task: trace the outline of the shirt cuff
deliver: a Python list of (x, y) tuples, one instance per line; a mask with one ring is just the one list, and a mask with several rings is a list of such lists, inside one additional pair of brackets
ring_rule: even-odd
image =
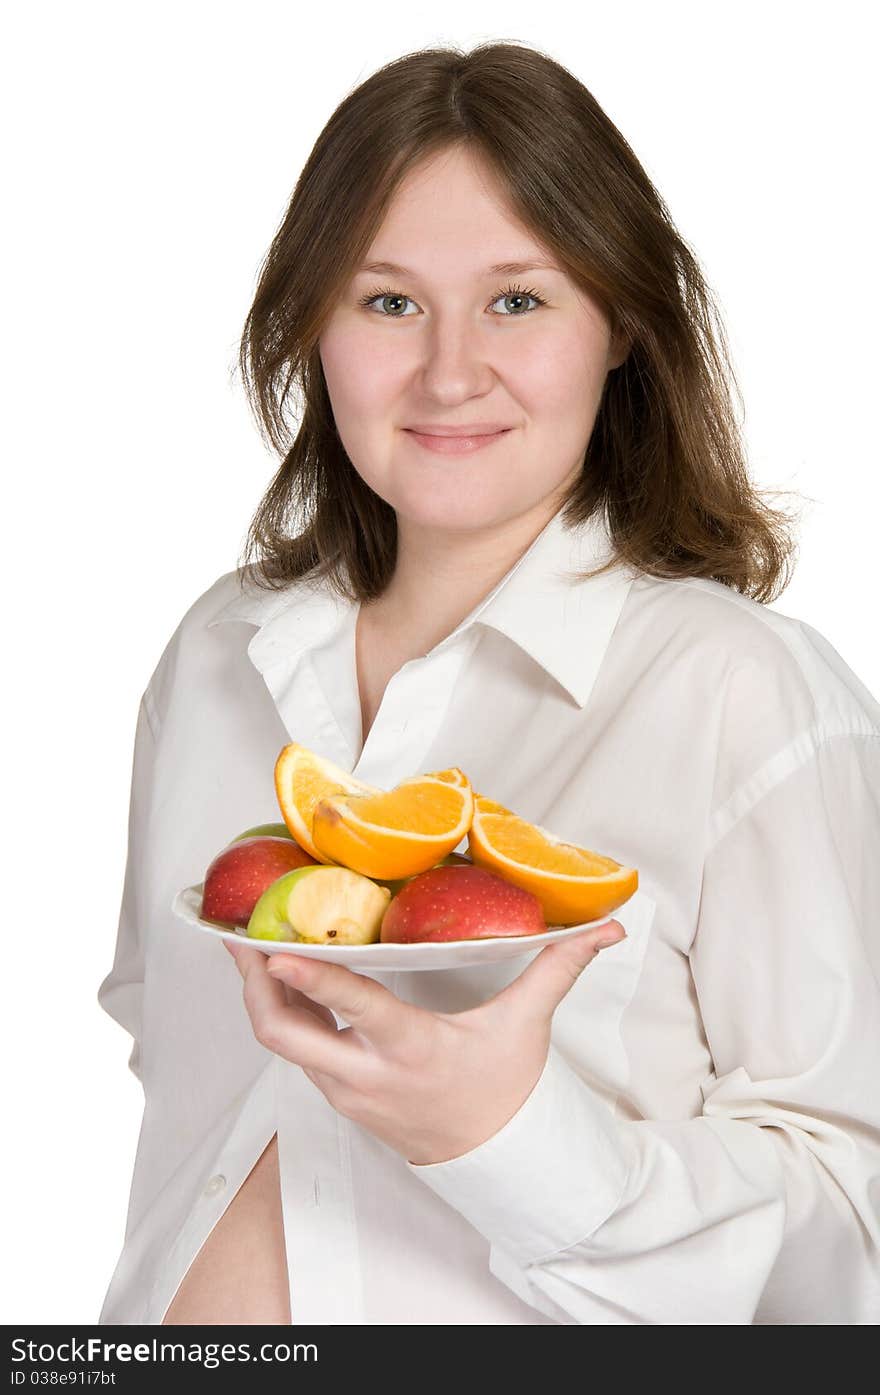
[(494, 1245), (525, 1265), (582, 1241), (600, 1227), (615, 1210), (625, 1188), (628, 1170), (623, 1143), (610, 1109), (570, 1066), (551, 1042), (543, 1072), (521, 1107), (498, 1132), (467, 1153), (439, 1163), (419, 1164), (404, 1160), (410, 1171), (457, 1211)]

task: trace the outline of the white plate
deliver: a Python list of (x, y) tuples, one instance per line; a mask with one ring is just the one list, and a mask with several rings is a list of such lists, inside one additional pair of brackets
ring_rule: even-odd
[(200, 917), (204, 883), (180, 890), (170, 907), (176, 916), (189, 925), (223, 939), (245, 943), (268, 954), (288, 953), (340, 963), (348, 967), (381, 970), (424, 970), (451, 969), (504, 961), (526, 954), (545, 945), (608, 922), (616, 912), (576, 926), (551, 928), (542, 934), (474, 940), (407, 944), (377, 942), (364, 945), (318, 945), (287, 941), (274, 941), (248, 937), (243, 929), (230, 930)]

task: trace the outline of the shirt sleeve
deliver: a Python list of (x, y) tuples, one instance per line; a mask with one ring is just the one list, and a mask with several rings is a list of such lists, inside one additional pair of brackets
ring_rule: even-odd
[(113, 965), (98, 989), (97, 998), (100, 1007), (130, 1035), (133, 1043), (128, 1065), (135, 1077), (142, 1083), (141, 1052), (141, 1035), (144, 980), (144, 948), (140, 907), (142, 900), (140, 881), (147, 822), (149, 816), (158, 724), (149, 687), (142, 697), (137, 717), (133, 755), (129, 810), (127, 856)]
[(713, 1062), (699, 1117), (679, 1120), (618, 1120), (552, 1045), (542, 1074), (526, 1101), (501, 1130), (472, 1151), (448, 1161), (407, 1167), (490, 1240), (490, 1270), (531, 1306), (563, 1323), (646, 1324), (875, 1324), (880, 1318), (880, 861), (880, 735), (848, 734), (812, 743), (769, 789), (767, 771), (737, 802), (737, 817), (706, 855), (698, 922), (690, 954), (693, 981)]

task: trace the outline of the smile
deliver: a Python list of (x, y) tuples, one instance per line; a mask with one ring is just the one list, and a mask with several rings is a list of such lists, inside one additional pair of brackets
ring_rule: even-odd
[(444, 454), (464, 454), (484, 448), (507, 434), (510, 428), (488, 434), (469, 436), (445, 436), (431, 435), (413, 431), (407, 429), (407, 433), (420, 447)]

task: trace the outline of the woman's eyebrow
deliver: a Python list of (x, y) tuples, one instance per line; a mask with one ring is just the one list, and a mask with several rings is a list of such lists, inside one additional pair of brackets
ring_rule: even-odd
[[(541, 269), (556, 271), (562, 270), (555, 263), (540, 259), (532, 259), (525, 261), (510, 261), (497, 263), (485, 268), (481, 276), (498, 275), (513, 275)], [(403, 276), (417, 280), (418, 273), (390, 261), (372, 261), (364, 264), (358, 268), (359, 272), (379, 273)]]

